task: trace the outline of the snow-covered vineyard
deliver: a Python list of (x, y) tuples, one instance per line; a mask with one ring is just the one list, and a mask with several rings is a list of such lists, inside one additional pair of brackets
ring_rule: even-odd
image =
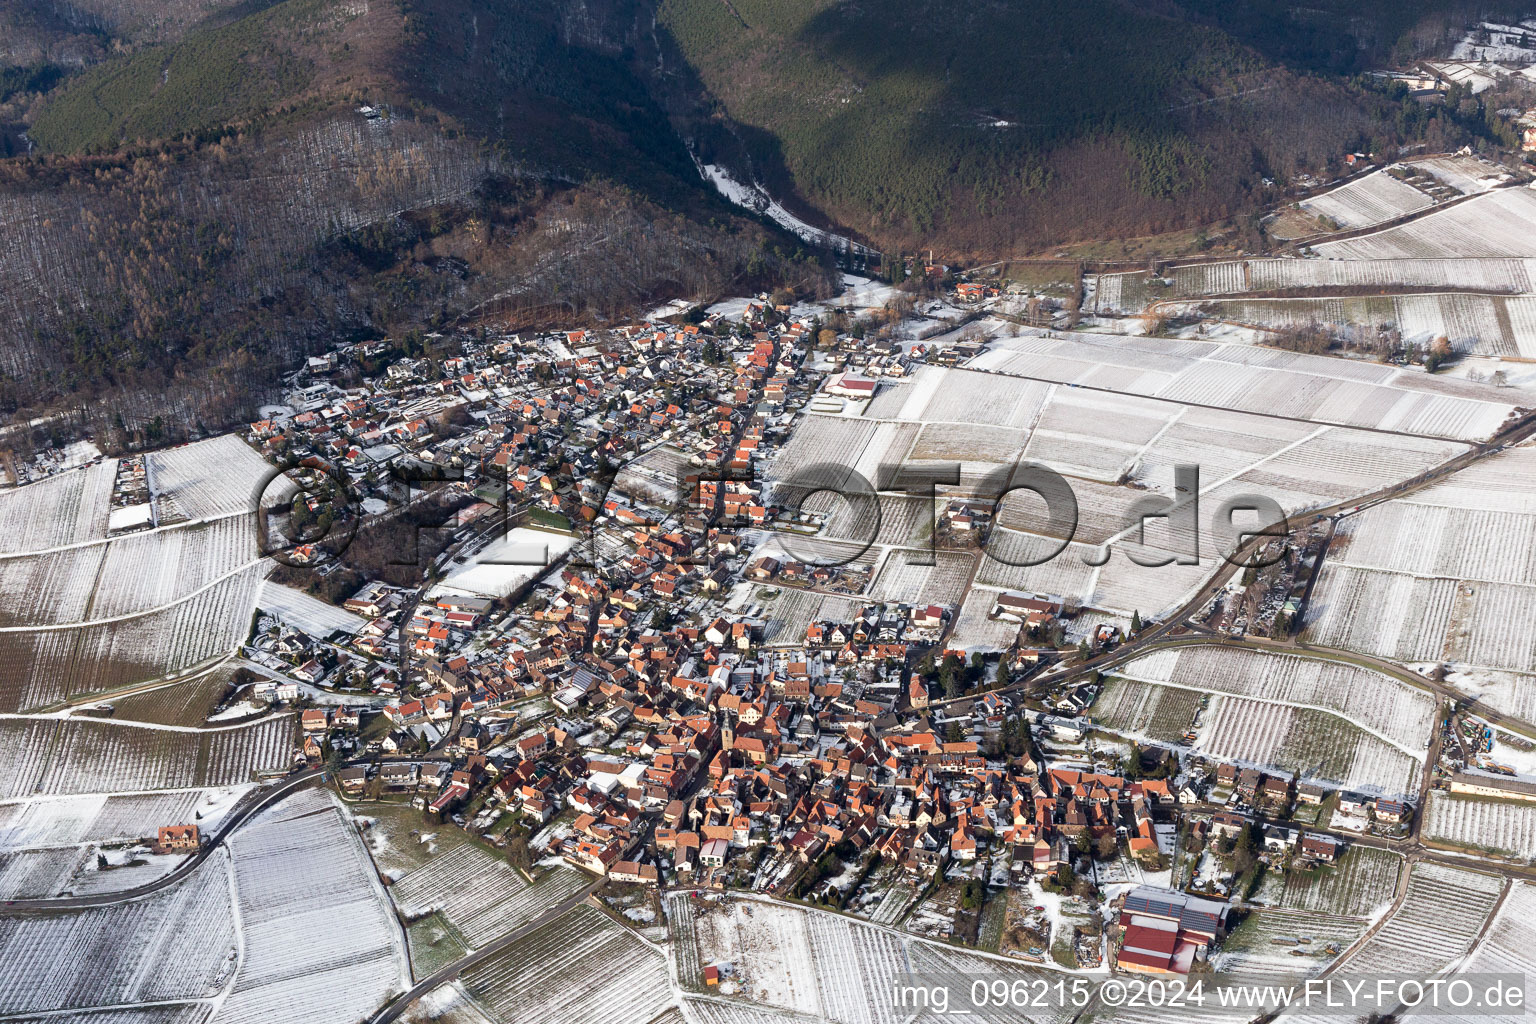
[(1426, 838), (1472, 850), (1484, 851), (1529, 861), (1536, 858), (1536, 803), (1506, 801), (1436, 792), (1430, 795), (1425, 812), (1424, 831)]
[(441, 913), (473, 949), (534, 918), (550, 906), (557, 904), (586, 885), (586, 879), (573, 869), (561, 866), (540, 869), (536, 883), (530, 884), (515, 869), (470, 843), (441, 854), (426, 865), (397, 880), (389, 890), (401, 914), (412, 919), (434, 911)]
[(389, 996), (408, 987), (409, 969), (400, 929), (390, 913), (383, 888), (349, 816), (331, 793), (311, 788), (263, 813), (259, 820), (240, 829), (231, 842), (242, 955), (231, 992), (215, 1017), (222, 1024), (354, 1024), (382, 1005)]
[[(1532, 484), (1536, 450), (1517, 447), (1491, 457), (1444, 482), (1344, 519), (1319, 579), (1308, 617), (1310, 635), (1319, 643), (1410, 662), (1448, 661), (1463, 671), (1492, 670), (1517, 673), (1536, 672), (1536, 550), (1531, 539), (1536, 528), (1536, 488)], [(1531, 694), (1527, 687), (1493, 688), (1482, 697), (1511, 713), (1527, 713)]]
[(1204, 647), (1157, 653), (1129, 662), (1122, 671), (1127, 678), (1160, 684), (1179, 686), (1195, 692), (1222, 693), (1295, 707), (1329, 711), (1410, 752), (1420, 749), (1430, 732), (1436, 705), (1430, 693), (1386, 675), (1360, 667), (1283, 654)]
[(485, 1011), (490, 1020), (511, 1022), (568, 1021), (579, 1024), (647, 1024), (675, 1003), (665, 955), (591, 907), (580, 906), (524, 937), (504, 953), (463, 974), (461, 986)]
[(1408, 223), (1351, 239), (1317, 243), (1312, 248), (1321, 256), (1331, 259), (1375, 259), (1504, 257), (1526, 258), (1536, 256), (1536, 193), (1528, 189), (1505, 189), (1480, 195), (1446, 209), (1435, 211)]
[(184, 881), (144, 899), (104, 908), (41, 916), (0, 917), (0, 1005), (13, 1013), (37, 1013), (121, 1004), (210, 1000), (223, 991), (235, 969), (240, 943), (231, 904), (228, 857), (222, 853), (208, 861)]
[(14, 798), (37, 794), (56, 796), (231, 786), (251, 782), (255, 774), (282, 771), (290, 767), (298, 738), (294, 715), (280, 714), (251, 724), (203, 729), (82, 720), (34, 719), (0, 719), (0, 733), (10, 741), (6, 753), (7, 782), (2, 797)]
[(1435, 202), (1428, 193), (1401, 181), (1384, 170), (1375, 172), (1339, 188), (1301, 202), (1300, 207), (1308, 212), (1327, 218), (1343, 228), (1358, 228), (1372, 226), (1428, 208)]
[[(249, 633), (261, 589), (272, 564), (259, 551), (254, 507), (274, 469), (236, 435), (226, 435), (147, 456), (147, 474), (159, 527), (108, 537), (107, 520), (117, 462), (109, 460), (0, 495), (0, 712), (42, 710), (80, 696), (184, 672), (232, 654)], [(292, 492), (293, 484), (283, 478), (266, 489), (268, 501)], [(362, 624), (336, 609), (326, 619), (340, 628)], [(303, 605), (302, 597), (285, 602), (290, 614)]]
[[(922, 459), (958, 462), (962, 487), (979, 492), (1003, 490), (1013, 466), (1022, 461), (1042, 463), (1067, 477), (1079, 504), (1072, 545), (1056, 557), (1032, 566), (1012, 563), (1038, 559), (1058, 546), (1030, 498), (1008, 497), (974, 582), (982, 586), (1060, 594), (1080, 605), (1123, 618), (1173, 608), (1204, 582), (1208, 565), (1163, 566), (1151, 571), (1121, 556), (1105, 562), (1098, 545), (1126, 542), (1125, 512), (1147, 491), (1172, 496), (1176, 466), (1199, 465), (1204, 507), (1255, 492), (1276, 499), (1288, 513), (1324, 506), (1414, 476), (1465, 451), (1460, 442), (1490, 435), (1512, 412), (1507, 395), (1492, 387), (1431, 380), (1390, 367), (1226, 345), (1089, 334), (1034, 334), (1001, 338), (963, 370), (920, 365), (908, 381), (882, 384), (861, 416), (808, 414), (769, 467), (770, 482), (788, 481), (816, 466), (841, 466), (826, 486), (847, 486), (855, 469), (872, 486), (882, 483), (880, 469)], [(821, 536), (864, 542), (884, 566), (871, 592), (908, 599), (919, 589), (961, 603), (959, 638), (973, 646), (997, 646), (975, 590), (963, 597), (952, 592), (964, 582), (959, 565), (920, 568), (896, 549), (933, 526), (913, 517), (910, 499), (881, 494), (877, 523), (872, 502), (833, 502), (810, 506), (828, 512)], [(1194, 535), (1148, 536), (1157, 550), (1193, 550)], [(1397, 435), (1383, 447), (1379, 430)]]
[(1427, 349), (1437, 338), (1445, 337), (1454, 351), (1483, 356), (1536, 357), (1536, 295), (1488, 295), (1444, 292), (1414, 295), (1328, 298), (1235, 299), (1171, 303), (1162, 310), (1171, 315), (1199, 314), (1221, 320), (1277, 330), (1336, 325), (1351, 328), (1360, 336), (1371, 337), (1382, 324), (1394, 325), (1404, 341)]
[(1429, 977), (1453, 964), (1469, 951), (1507, 883), (1498, 877), (1432, 863), (1419, 863), (1412, 868), (1404, 901), (1379, 930), (1345, 961), (1347, 972), (1358, 974), (1410, 974)]

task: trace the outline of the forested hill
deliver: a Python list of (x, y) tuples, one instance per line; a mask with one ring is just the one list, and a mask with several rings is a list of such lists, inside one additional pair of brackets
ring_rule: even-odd
[(694, 158), (758, 179), (806, 218), (846, 228), (884, 249), (930, 247), (954, 254), (1016, 252), (1072, 240), (1144, 233), (1252, 211), (1265, 199), (1262, 178), (1322, 166), (1352, 147), (1426, 136), (1436, 145), (1460, 140), (1462, 124), (1364, 87), (1350, 76), (1376, 60), (1442, 44), (1478, 9), (1460, 0), (1314, 0), (1304, 10), (1275, 0), (337, 0), (10, 0), (0, 6), (0, 415), (73, 407), (129, 436), (239, 420), (279, 370), (339, 337), (412, 337), (487, 307), (537, 320), (621, 317), (656, 299), (790, 283), (824, 287), (827, 267), (786, 235), (729, 207), (700, 181)]
[(101, 435), (149, 439), (247, 418), (278, 373), (338, 339), (377, 337), (408, 340), (486, 308), (531, 322), (585, 322), (629, 316), (657, 300), (793, 284), (814, 288), (827, 280), (821, 258), (729, 206), (702, 183), (681, 139), (635, 73), (642, 8), (620, 1), (603, 8), (539, 0), (299, 0), (231, 5), (188, 0), (190, 25), (165, 22), (142, 44), (105, 32), (119, 55), (68, 66), (32, 63), (24, 70), (58, 78), (6, 98), (34, 150), (0, 162), (0, 415), (75, 408)]
[(941, 246), (977, 253), (1029, 249), (1068, 240), (1138, 234), (1226, 216), (1255, 205), (1263, 179), (1318, 167), (1361, 145), (1423, 134), (1427, 120), (1395, 98), (1370, 92), (1351, 79), (1376, 61), (1431, 49), (1452, 39), (1477, 6), (1443, 0), (1320, 0), (1302, 7), (1282, 0), (985, 0), (660, 0), (662, 22), (729, 119), (699, 133), (705, 157), (745, 152), (755, 174), (884, 246)]

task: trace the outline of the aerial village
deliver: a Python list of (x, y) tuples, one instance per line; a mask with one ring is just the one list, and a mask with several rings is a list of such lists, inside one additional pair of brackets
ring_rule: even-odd
[[(357, 804), (410, 804), (432, 828), (457, 827), (524, 868), (553, 857), (595, 876), (718, 901), (746, 891), (906, 920), (906, 928), (964, 944), (1001, 927), (1011, 956), (1072, 967), (1187, 974), (1224, 935), (1228, 898), (1252, 884), (1263, 864), (1332, 865), (1347, 845), (1339, 830), (1388, 838), (1401, 832), (1413, 807), (1154, 745), (1097, 743), (1088, 710), (1102, 683), (1098, 673), (1058, 685), (1048, 670), (1114, 648), (1122, 628), (1076, 624), (1061, 597), (1004, 590), (987, 613), (1012, 639), (996, 651), (949, 647), (955, 604), (861, 599), (871, 568), (857, 559), (826, 565), (797, 560), (770, 542), (776, 531), (813, 534), (822, 515), (777, 505), (761, 466), (786, 443), (804, 406), (831, 414), (927, 361), (947, 366), (981, 352), (986, 339), (960, 329), (929, 345), (848, 315), (761, 296), (728, 311), (593, 332), (413, 339), (409, 346), (363, 343), (311, 360), (270, 418), (251, 424), (246, 440), (301, 484), (297, 497), (265, 511), (290, 583), (315, 595), (290, 614), (264, 609), (243, 652), (252, 666), (241, 701), (298, 707), (303, 740), (294, 767), (329, 766), (342, 793)], [(343, 523), (401, 520), (408, 557), (369, 564)], [(791, 592), (840, 597), (844, 615), (783, 623), (749, 598)], [(986, 534), (993, 507), (967, 498), (938, 509), (940, 544)], [(942, 304), (950, 311), (997, 299), (998, 287), (955, 281)], [(989, 887), (1024, 894), (982, 914)], [(1028, 315), (1047, 324), (1061, 311), (1034, 299)], [(303, 609), (337, 603), (340, 619)]]

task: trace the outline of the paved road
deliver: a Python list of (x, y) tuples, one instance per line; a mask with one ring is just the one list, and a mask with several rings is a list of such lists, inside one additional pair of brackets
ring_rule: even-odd
[(606, 879), (596, 879), (587, 886), (562, 902), (551, 907), (534, 919), (494, 940), (489, 944), (427, 976), (410, 989), (393, 999), (372, 1017), (368, 1024), (390, 1024), (397, 1019), (419, 998), (441, 985), (457, 979), (461, 974), (493, 958), (530, 933), (571, 911), (604, 883)]

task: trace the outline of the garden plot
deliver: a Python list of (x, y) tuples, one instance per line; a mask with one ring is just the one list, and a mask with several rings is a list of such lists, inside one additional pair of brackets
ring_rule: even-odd
[(1420, 763), (1408, 753), (1352, 726), (1335, 714), (1231, 696), (1214, 696), (1202, 720), (1196, 747), (1209, 756), (1297, 774), (1302, 778), (1316, 780), (1354, 790), (1397, 798), (1416, 792)]
[(949, 648), (968, 652), (1005, 650), (1015, 642), (1021, 623), (1004, 619), (992, 619), (987, 617), (996, 602), (999, 591), (976, 587), (971, 587), (954, 618), (952, 630), (947, 642)]
[(532, 885), (504, 861), (471, 844), (464, 844), (435, 858), (399, 879), (390, 889), (390, 894), (403, 916), (413, 918), (437, 911), (453, 925), (472, 950), (532, 919), (584, 887), (587, 879), (573, 869), (558, 867), (543, 870)]
[(1435, 791), (1430, 793), (1424, 813), (1423, 832), (1426, 839), (1528, 860), (1536, 859), (1536, 804)]
[(1277, 886), (1270, 886), (1268, 875), (1262, 893), (1264, 900), (1288, 909), (1357, 918), (1369, 918), (1393, 901), (1404, 861), (1399, 854), (1370, 847), (1356, 846), (1346, 851), (1335, 865), (1319, 866), (1308, 871), (1294, 870), (1284, 872)]
[(1200, 695), (1194, 691), (1138, 683), (1117, 677), (1109, 680), (1092, 706), (1094, 722), (1114, 731), (1166, 743), (1179, 743), (1190, 725), (1198, 708)]
[(824, 491), (808, 498), (801, 508), (826, 515), (819, 537), (872, 543), (878, 545), (919, 546), (931, 537), (936, 517), (934, 502), (926, 498), (906, 497), (889, 494), (879, 494), (873, 503), (867, 500), (853, 501), (842, 499)]
[(813, 957), (807, 911), (770, 902), (735, 900), (699, 915), (695, 922), (700, 962), (705, 966), (727, 962), (739, 973), (740, 995), (748, 1000), (816, 1016), (824, 1016), (816, 963)]
[[(895, 549), (889, 553), (871, 588), (871, 596), (883, 601), (917, 605), (929, 603), (956, 606), (963, 599), (975, 557), (968, 553), (939, 551), (935, 552)], [(934, 565), (916, 564), (920, 561), (933, 561)]]
[(254, 564), (259, 558), (254, 515), (237, 515), (202, 524), (138, 533), (109, 542), (90, 611), (91, 619), (111, 618), (167, 607)]
[(1435, 203), (1429, 195), (1389, 174), (1386, 170), (1378, 170), (1338, 188), (1298, 203), (1302, 209), (1320, 217), (1326, 217), (1341, 229), (1356, 229), (1377, 225), (1430, 207)]
[(146, 457), (146, 472), (155, 501), (158, 521), (165, 521), (170, 511), (195, 520), (255, 511), (259, 501), (277, 502), (284, 494), (296, 493), (292, 484), (274, 485), (270, 493), (263, 493), (264, 488), (276, 475), (276, 470), (237, 435), (230, 434), (153, 453)]
[(335, 633), (356, 634), (368, 623), (365, 619), (304, 592), (267, 581), (258, 596), (258, 607), (274, 615), (286, 623), (303, 631), (313, 637), (325, 638)]
[(1128, 679), (1183, 687), (1194, 692), (1220, 693), (1330, 711), (1410, 751), (1419, 749), (1431, 732), (1437, 703), (1429, 693), (1392, 677), (1360, 667), (1283, 654), (1218, 647), (1191, 647), (1154, 653), (1127, 663), (1121, 670)]
[(294, 795), (242, 827), (229, 842), (233, 857), (244, 954), (231, 994), (219, 1013), (220, 1024), (355, 1024), (405, 987), (409, 973), (397, 926), (367, 854), (344, 811), (330, 793), (311, 789)]
[(1481, 195), (1450, 208), (1433, 212), (1406, 224), (1359, 237), (1315, 244), (1313, 250), (1329, 259), (1362, 259), (1440, 257), (1536, 257), (1536, 193), (1528, 189), (1505, 189)]
[(1331, 964), (1365, 932), (1366, 921), (1318, 913), (1297, 913), (1275, 910), (1258, 910), (1250, 913), (1222, 942), (1220, 949), (1212, 959), (1214, 970), (1252, 976), (1315, 974)]
[(647, 1024), (662, 1014), (674, 1001), (664, 955), (589, 906), (582, 905), (519, 940), (497, 957), (464, 973), (460, 983), (491, 1020), (506, 1024), (544, 1024), (553, 1020), (573, 1024)]
[(151, 896), (111, 906), (36, 916), (0, 917), (0, 1007), (17, 1014), (129, 1003), (205, 998), (219, 993), (235, 969), (238, 946), (230, 903), (227, 854), (218, 853), (185, 879)]
[(1499, 896), (1504, 883), (1499, 878), (1431, 863), (1418, 863), (1411, 870), (1406, 897), (1398, 909), (1345, 963), (1343, 970), (1349, 974), (1408, 974), (1428, 977), (1438, 973), (1466, 954)]
[(93, 466), (60, 474), (26, 486), (0, 491), (0, 553), (32, 552), (96, 540), (106, 537), (111, 495), (116, 478), (117, 460), (107, 459)]

